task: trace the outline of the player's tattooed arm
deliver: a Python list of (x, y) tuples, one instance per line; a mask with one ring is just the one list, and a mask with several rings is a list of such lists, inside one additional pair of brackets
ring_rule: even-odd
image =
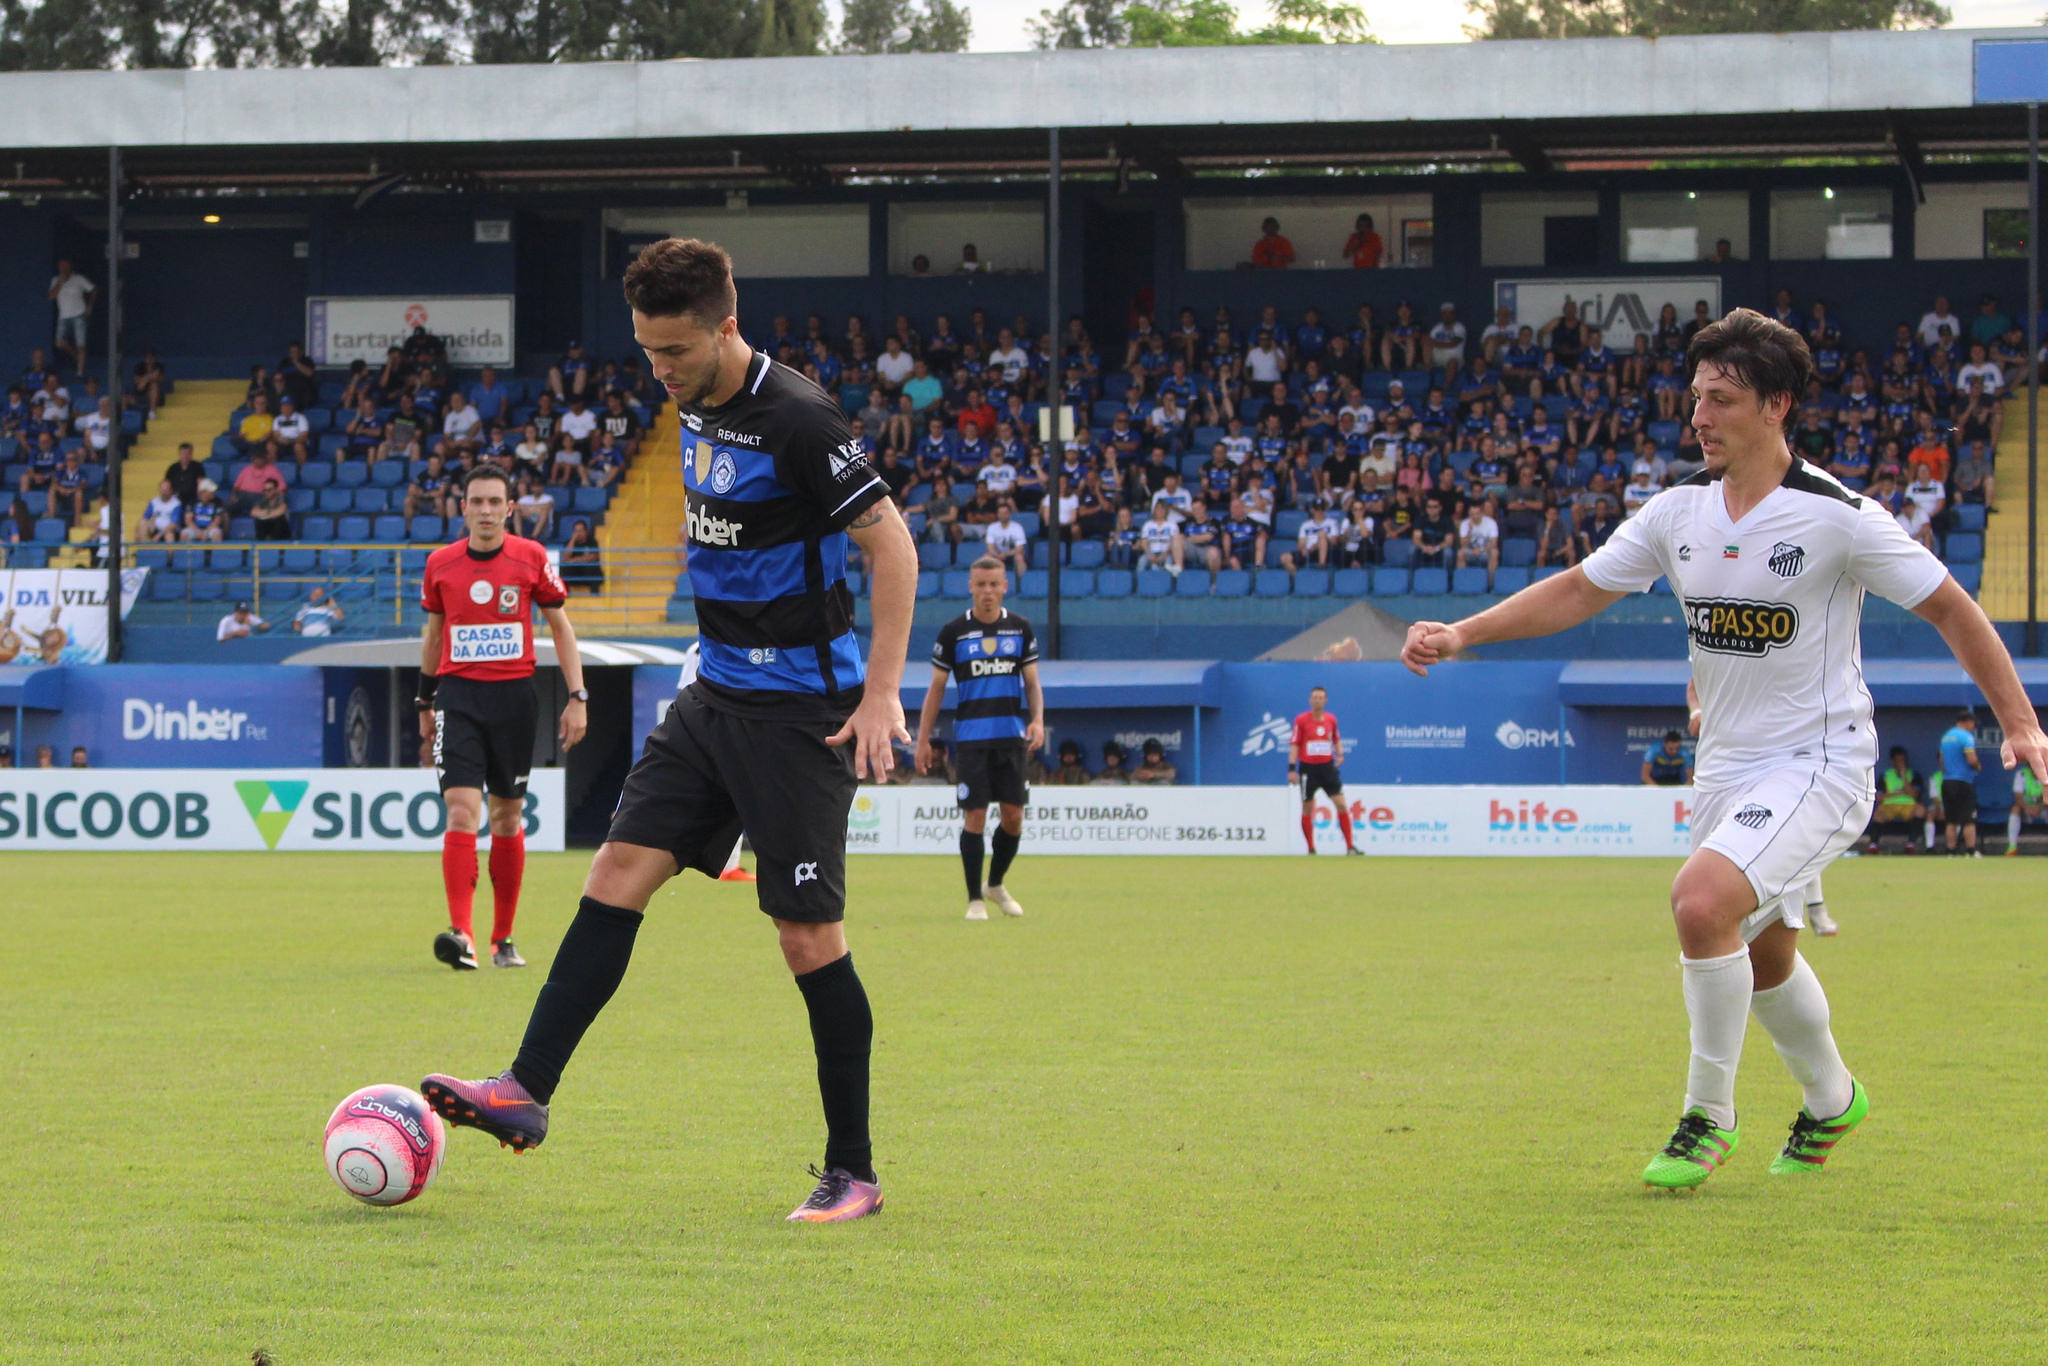
[(884, 518), (884, 508), (887, 503), (886, 499), (861, 513), (848, 525), (850, 530), (863, 530), (878, 525)]

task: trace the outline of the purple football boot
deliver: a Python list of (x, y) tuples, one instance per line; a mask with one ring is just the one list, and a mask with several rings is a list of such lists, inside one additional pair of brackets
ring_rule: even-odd
[(451, 1124), (479, 1129), (519, 1153), (538, 1146), (545, 1138), (548, 1125), (548, 1107), (535, 1101), (509, 1070), (495, 1078), (467, 1082), (442, 1074), (433, 1074), (424, 1079), (419, 1090), (434, 1110)]
[(883, 1197), (878, 1183), (859, 1180), (843, 1169), (835, 1168), (824, 1171), (812, 1166), (809, 1173), (818, 1178), (818, 1184), (808, 1199), (787, 1217), (785, 1221), (818, 1223), (848, 1221), (877, 1213), (883, 1205)]

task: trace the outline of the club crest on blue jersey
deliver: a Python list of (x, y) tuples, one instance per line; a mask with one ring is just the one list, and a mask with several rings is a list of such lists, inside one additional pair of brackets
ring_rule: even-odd
[(738, 475), (736, 462), (730, 451), (719, 449), (715, 452), (710, 471), (709, 486), (714, 494), (723, 495), (731, 491), (737, 481)]

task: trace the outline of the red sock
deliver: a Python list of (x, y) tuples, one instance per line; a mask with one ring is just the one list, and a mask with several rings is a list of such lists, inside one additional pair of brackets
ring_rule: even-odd
[(1304, 810), (1301, 820), (1302, 828), (1309, 852), (1314, 853), (1315, 832), (1314, 827), (1314, 818), (1312, 810)]
[(443, 832), (442, 871), (451, 927), (473, 940), (472, 928), (474, 892), (477, 880), (476, 835), (472, 832), (450, 831)]
[(1352, 824), (1347, 808), (1339, 802), (1336, 806), (1336, 817), (1346, 845), (1348, 849), (1355, 847), (1353, 839)]
[(508, 836), (493, 836), (489, 857), (489, 868), (494, 904), (493, 946), (510, 938), (519, 900), (525, 857), (524, 834), (520, 833)]

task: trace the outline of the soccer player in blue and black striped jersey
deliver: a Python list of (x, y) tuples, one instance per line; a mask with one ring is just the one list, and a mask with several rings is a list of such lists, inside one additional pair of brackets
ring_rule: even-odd
[[(932, 734), (949, 678), (958, 684), (954, 746), (958, 759), (957, 801), (964, 815), (960, 844), (968, 897), (965, 919), (986, 921), (988, 901), (1009, 916), (1022, 916), (1023, 908), (1004, 883), (1018, 849), (1028, 794), (1026, 767), (1029, 755), (1044, 744), (1043, 696), (1038, 677), (1036, 640), (1029, 622), (1003, 607), (1008, 577), (999, 559), (983, 556), (970, 567), (971, 610), (943, 624), (934, 645), (932, 678), (920, 712), (916, 756), (919, 771), (930, 771), (933, 761)], [(999, 804), (999, 825), (990, 842), (987, 886), (983, 886), (984, 833), (990, 800)]]
[[(843, 937), (845, 824), (859, 778), (881, 780), (892, 766), (892, 741), (909, 742), (899, 695), (918, 569), (912, 538), (837, 403), (810, 381), (750, 347), (739, 335), (730, 259), (720, 247), (670, 238), (645, 248), (623, 279), (637, 340), (680, 412), (688, 550), (700, 635), (700, 673), (676, 698), (635, 764), (512, 1067), (498, 1078), (470, 1082), (430, 1075), (421, 1090), (446, 1119), (483, 1130), (522, 1151), (545, 1138), (549, 1103), (572, 1052), (621, 981), (652, 894), (685, 867), (716, 879), (743, 828), (757, 851), (758, 895), (807, 1006), (828, 1138), (815, 1190), (788, 1218), (821, 1223), (860, 1218), (882, 1206), (868, 1130), (872, 1014)], [(849, 539), (861, 547), (872, 579), (872, 652), (864, 667), (845, 575)]]

